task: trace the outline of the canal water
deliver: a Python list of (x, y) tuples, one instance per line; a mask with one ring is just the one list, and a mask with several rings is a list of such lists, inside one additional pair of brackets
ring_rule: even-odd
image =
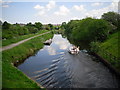
[(81, 50), (79, 54), (77, 55), (71, 55), (68, 51), (69, 47), (73, 46), (71, 45), (67, 39), (62, 37), (61, 34), (55, 34), (52, 40), (53, 41), (50, 46), (47, 46), (45, 45), (42, 50), (41, 48), (34, 56), (31, 56), (18, 66), (18, 68), (32, 79), (36, 81), (41, 85), (44, 87), (49, 88), (113, 88), (120, 87), (119, 84), (120, 84), (118, 79), (115, 75), (111, 73), (107, 67), (106, 67), (94, 57), (90, 55), (85, 51), (87, 50)]

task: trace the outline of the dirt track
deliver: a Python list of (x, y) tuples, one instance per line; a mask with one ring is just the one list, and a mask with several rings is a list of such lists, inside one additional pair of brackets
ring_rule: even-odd
[(19, 45), (29, 40), (34, 38), (45, 34), (50, 33), (50, 31), (45, 33), (44, 33), (31, 37), (27, 39), (25, 39), (16, 43), (11, 44), (7, 46), (5, 46), (1, 48), (0, 47), (0, 52), (6, 50), (10, 49)]

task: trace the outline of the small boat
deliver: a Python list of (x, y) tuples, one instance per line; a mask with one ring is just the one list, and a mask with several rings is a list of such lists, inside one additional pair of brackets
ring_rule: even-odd
[(76, 47), (74, 46), (68, 49), (70, 50), (68, 52), (71, 54), (78, 54), (79, 52), (79, 47)]
[(52, 39), (48, 39), (50, 40), (47, 40), (43, 43), (46, 45), (50, 45), (52, 43)]

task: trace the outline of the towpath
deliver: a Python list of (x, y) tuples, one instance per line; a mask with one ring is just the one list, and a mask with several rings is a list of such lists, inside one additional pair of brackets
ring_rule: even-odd
[(16, 43), (11, 44), (7, 46), (2, 47), (0, 48), (0, 52), (6, 50), (10, 49), (19, 45), (29, 40), (34, 38), (45, 34), (50, 33), (50, 32), (51, 31), (47, 32), (34, 36), (23, 40)]

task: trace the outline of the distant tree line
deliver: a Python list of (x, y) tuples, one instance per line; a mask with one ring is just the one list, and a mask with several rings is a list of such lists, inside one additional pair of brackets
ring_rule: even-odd
[(65, 34), (69, 40), (70, 40), (78, 42), (83, 42), (89, 45), (90, 45), (91, 42), (95, 42), (97, 41), (102, 42), (107, 39), (109, 35), (118, 31), (120, 27), (120, 14), (119, 14), (115, 12), (107, 12), (109, 13), (104, 13), (101, 18), (102, 19), (97, 19), (89, 17), (86, 18), (81, 20), (72, 20), (69, 22), (68, 23), (64, 22), (62, 23), (61, 27), (65, 29)]
[(34, 34), (40, 31), (41, 30), (54, 30), (52, 29), (56, 30), (59, 30), (60, 27), (58, 26), (53, 26), (55, 25), (48, 23), (50, 24), (43, 25), (42, 23), (38, 22), (36, 22), (33, 24), (30, 22), (26, 24), (21, 24), (15, 23), (17, 24), (11, 24), (6, 21), (2, 23), (1, 19), (0, 22), (0, 27), (2, 30), (2, 36), (0, 36), (2, 40), (3, 39), (9, 39), (24, 35), (33, 34)]
[(16, 37), (23, 35), (31, 34), (34, 33), (34, 34), (41, 30), (42, 28), (42, 24), (39, 22), (35, 22), (35, 24), (29, 23), (25, 24), (27, 25), (21, 26), (22, 25), (15, 23), (17, 24), (11, 24), (6, 21), (3, 23), (1, 21), (2, 29), (2, 39), (5, 39), (3, 38), (8, 39)]
[(43, 24), (43, 28), (46, 30), (59, 30), (60, 28), (60, 26), (56, 26), (52, 24), (48, 23), (50, 24), (44, 25)]

